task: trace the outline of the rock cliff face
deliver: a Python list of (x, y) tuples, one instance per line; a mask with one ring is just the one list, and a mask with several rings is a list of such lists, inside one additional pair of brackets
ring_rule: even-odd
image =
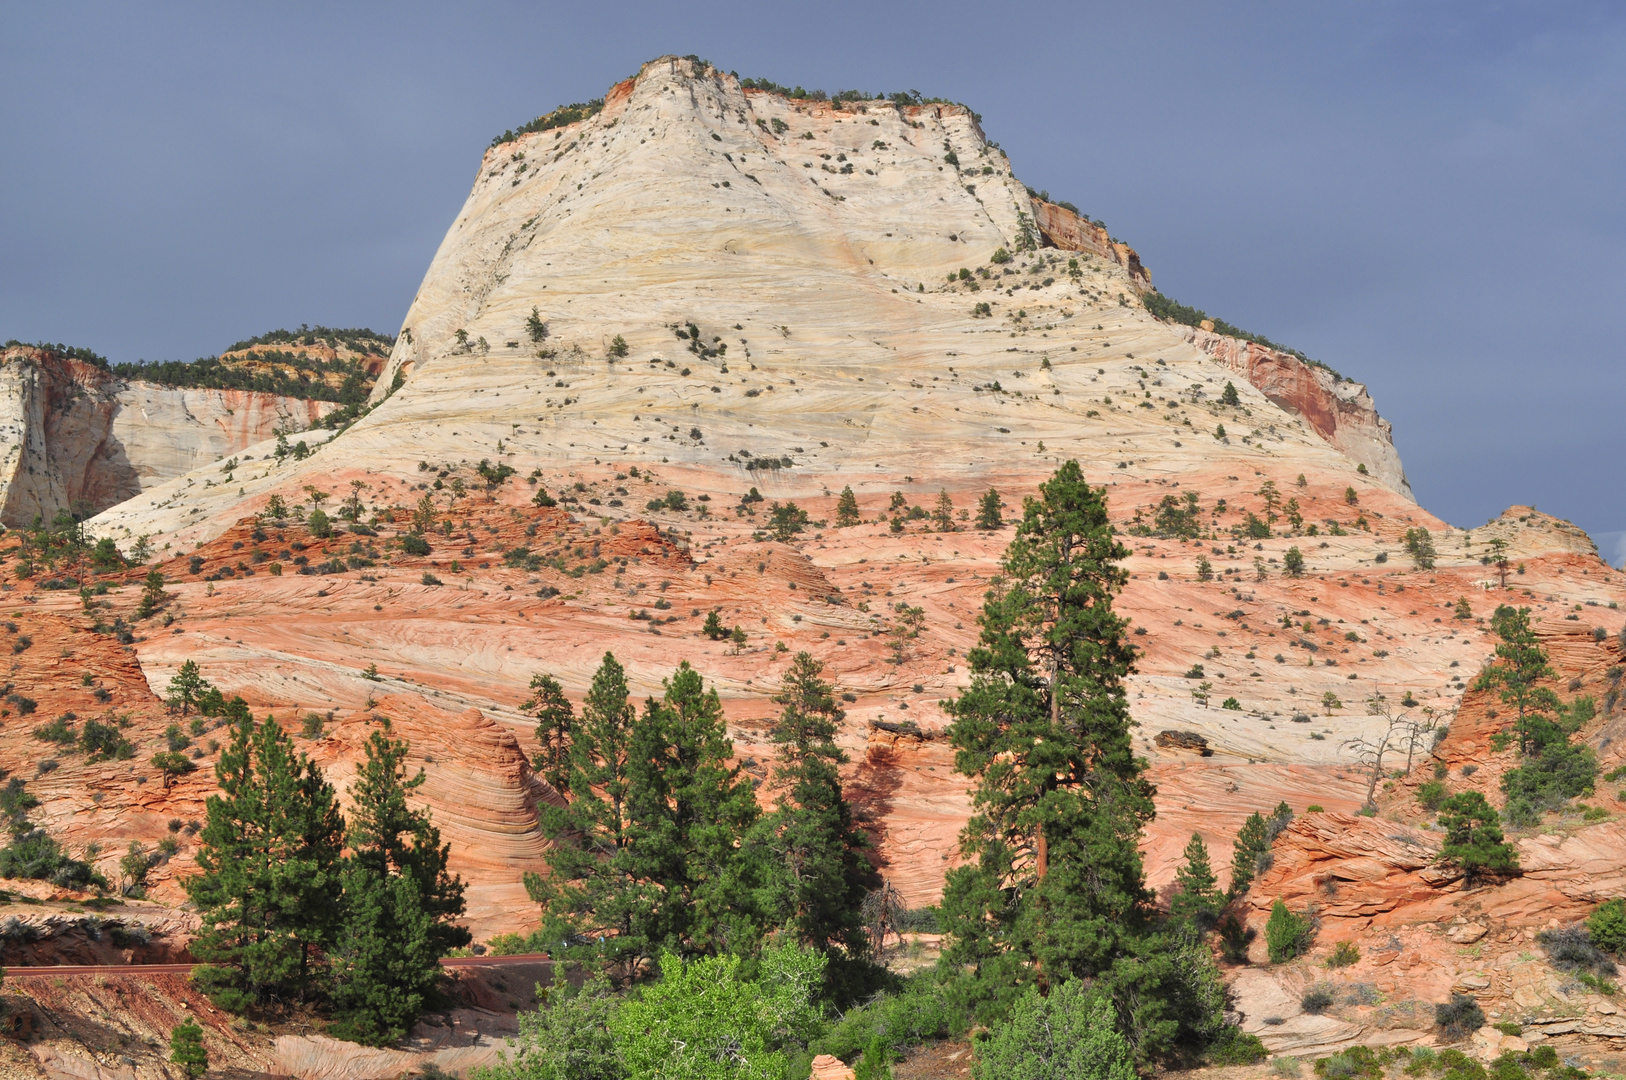
[(62, 508), (90, 514), (126, 500), (159, 483), (207, 465), (271, 437), (278, 426), (302, 429), (336, 407), (330, 404), (244, 391), (171, 388), (119, 380), (96, 366), (34, 348), (13, 347), (0, 352), (0, 523), (10, 526), (27, 525), (37, 515), (49, 520)]
[(1409, 496), (1412, 492), (1392, 440), (1392, 425), (1380, 416), (1364, 384), (1339, 378), (1324, 367), (1308, 364), (1288, 353), (1200, 328), (1180, 327), (1187, 340), (1245, 378), (1275, 404), (1303, 418), (1315, 432), (1390, 487)]

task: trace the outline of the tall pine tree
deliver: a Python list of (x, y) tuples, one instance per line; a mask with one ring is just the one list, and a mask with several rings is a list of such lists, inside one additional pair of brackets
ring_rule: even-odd
[(847, 802), (837, 767), (848, 760), (834, 739), (845, 712), (837, 705), (833, 686), (820, 678), (824, 666), (806, 651), (797, 653), (783, 677), (780, 692), (772, 699), (783, 708), (771, 737), (780, 748), (774, 780), (781, 788), (773, 813), (763, 820), (774, 865), (767, 875), (772, 921), (803, 943), (828, 955), (834, 966), (826, 968), (828, 977), (838, 977), (845, 961), (863, 959), (869, 947), (860, 912), (865, 895), (880, 882), (868, 859), (869, 837), (855, 824), (851, 805)]
[(1194, 832), (1184, 852), (1186, 862), (1175, 871), (1175, 894), (1171, 897), (1170, 913), (1177, 918), (1188, 919), (1207, 929), (1224, 905), (1224, 900), (1217, 888), (1217, 878), (1211, 864), (1207, 848), (1200, 835)]
[(391, 738), (387, 720), (364, 744), (365, 757), (350, 788), (352, 807), (348, 840), (352, 853), (344, 870), (344, 928), (332, 948), (332, 995), (338, 1013), (335, 1034), (378, 1046), (400, 1039), (416, 1017), (437, 978), (439, 957), (471, 940), (468, 930), (451, 922), (464, 911), (463, 882), (446, 869), (450, 848), (444, 846), (427, 810), (412, 809), (407, 796), (426, 781), (422, 770), (407, 780), (405, 764), (409, 743)]
[(1088, 486), (1076, 461), (1068, 461), (1028, 500), (1003, 563), (1003, 576), (986, 595), (979, 645), (970, 652), (971, 684), (951, 706), (956, 770), (973, 779), (973, 816), (960, 836), (966, 865), (949, 873), (941, 910), (951, 940), (941, 962), (968, 977), (958, 985), (985, 1019), (1002, 1015), (1026, 985), (1052, 986), (1071, 978), (1095, 978), (1112, 997), (1127, 1038), (1145, 1060), (1167, 1055), (1177, 1044), (1203, 1045), (1222, 1028), (1223, 993), (1206, 946), (1181, 927), (1159, 928), (1144, 877), (1138, 838), (1155, 811), (1144, 762), (1133, 756), (1125, 680), (1132, 670), (1133, 651), (1112, 605), (1127, 576), (1118, 564), (1129, 552), (1114, 539), (1102, 491)]
[(741, 847), (745, 836), (761, 812), (741, 767), (729, 765), (733, 752), (716, 689), (706, 690), (701, 675), (685, 661), (665, 683), (663, 698), (647, 700), (644, 715), (634, 732), (629, 791), (629, 844), (618, 860), (624, 872), (652, 901), (643, 937), (669, 950), (691, 953), (751, 952), (755, 947), (759, 921), (753, 909), (752, 867)]
[(532, 697), (522, 706), (538, 720), (535, 732), (540, 748), (533, 758), (533, 766), (539, 776), (561, 794), (567, 794), (570, 776), (571, 745), (575, 726), (574, 711), (559, 682), (549, 674), (539, 673), (531, 678)]
[(634, 934), (637, 912), (647, 906), (617, 866), (617, 858), (627, 845), (627, 802), (632, 731), (637, 712), (630, 702), (625, 669), (607, 652), (587, 693), (571, 747), (568, 806), (543, 808), (541, 824), (555, 843), (548, 853), (549, 875), (535, 884), (533, 895), (543, 906), (542, 936), (549, 941), (575, 940), (597, 945), (609, 961), (627, 964), (643, 954), (647, 944)]
[(201, 872), (182, 882), (203, 921), (190, 949), (206, 965), (194, 977), (218, 1005), (231, 1010), (305, 997), (313, 982), (312, 964), (333, 937), (340, 890), (340, 856), (345, 828), (333, 791), (318, 767), (302, 754), (295, 756), (291, 740), (271, 717), (259, 725), (246, 713), (239, 719), (215, 769), (222, 793), (209, 797), (196, 860)]

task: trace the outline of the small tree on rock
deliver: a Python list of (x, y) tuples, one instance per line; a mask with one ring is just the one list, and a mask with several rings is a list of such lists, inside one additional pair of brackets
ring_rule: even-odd
[(1485, 876), (1500, 876), (1519, 873), (1519, 865), (1514, 849), (1505, 841), (1498, 823), (1498, 815), (1480, 792), (1463, 792), (1446, 799), (1440, 806), (1438, 821), (1446, 834), (1441, 850), (1441, 860), (1461, 869), (1470, 882)]
[(836, 527), (849, 527), (859, 524), (861, 519), (859, 508), (854, 494), (850, 486), (845, 486), (838, 499), (836, 518)]
[(180, 1067), (184, 1075), (192, 1080), (205, 1076), (208, 1072), (209, 1058), (202, 1041), (203, 1031), (195, 1020), (189, 1019), (184, 1023), (173, 1028), (170, 1043), (170, 1061)]
[(982, 496), (976, 520), (976, 524), (979, 529), (992, 530), (1003, 527), (1000, 498), (997, 490), (991, 488)]

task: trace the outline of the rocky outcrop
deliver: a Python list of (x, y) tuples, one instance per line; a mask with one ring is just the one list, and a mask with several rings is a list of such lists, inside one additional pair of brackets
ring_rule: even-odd
[(1150, 290), (1152, 285), (1150, 272), (1143, 267), (1137, 252), (1126, 244), (1112, 239), (1106, 229), (1062, 206), (1034, 197), (1032, 204), (1035, 223), (1045, 243), (1062, 250), (1087, 252), (1111, 261), (1121, 267), (1128, 276), (1130, 284), (1142, 291)]
[(465, 879), (470, 917), (467, 921), (479, 940), (500, 932), (533, 928), (538, 912), (520, 883), (524, 871), (545, 871), (544, 856), (548, 846), (538, 827), (538, 804), (558, 797), (535, 776), (514, 734), (472, 709), (456, 714), (439, 709), (414, 694), (381, 695), (372, 709), (346, 717), (319, 746), (316, 756), (337, 788), (346, 791), (364, 754), (363, 744), (387, 718), (392, 737), (406, 740), (412, 748), (411, 771), (423, 768), (426, 780), (414, 797), (429, 809), (445, 843), (451, 844), (450, 868)]
[(37, 516), (49, 520), (64, 508), (85, 516), (124, 501), (157, 484), (219, 460), (272, 437), (277, 428), (304, 429), (337, 406), (249, 391), (172, 388), (119, 380), (101, 367), (36, 348), (15, 346), (0, 352), (0, 523), (10, 526), (27, 525)]
[(1290, 353), (1197, 327), (1177, 327), (1194, 346), (1244, 377), (1275, 404), (1303, 418), (1312, 430), (1393, 490), (1412, 498), (1411, 489), (1392, 439), (1392, 424), (1378, 415), (1374, 402), (1363, 384), (1340, 378), (1327, 368), (1307, 363)]

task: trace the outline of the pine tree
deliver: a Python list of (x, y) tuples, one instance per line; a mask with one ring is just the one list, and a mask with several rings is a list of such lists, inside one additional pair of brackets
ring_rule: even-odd
[(933, 514), (933, 519), (940, 532), (950, 532), (955, 531), (953, 516), (953, 503), (946, 489), (941, 489), (936, 508)]
[(1235, 406), (1240, 404), (1240, 400), (1238, 392), (1234, 385), (1231, 381), (1227, 380), (1221, 394), (1220, 399), (1221, 404), (1229, 406)]
[(979, 529), (992, 530), (1003, 527), (1000, 497), (996, 489), (990, 488), (984, 495), (980, 501), (976, 524)]
[(1225, 904), (1217, 888), (1217, 879), (1211, 865), (1207, 848), (1200, 835), (1194, 832), (1184, 852), (1185, 864), (1177, 869), (1175, 877), (1176, 891), (1171, 901), (1171, 914), (1179, 918), (1201, 921), (1213, 918)]
[(571, 752), (569, 806), (543, 808), (543, 830), (556, 842), (547, 855), (550, 873), (536, 891), (544, 909), (543, 933), (551, 940), (561, 940), (572, 934), (605, 939), (603, 952), (611, 961), (635, 959), (644, 945), (632, 936), (635, 901), (615, 862), (628, 843), (626, 809), (632, 729), (636, 713), (629, 699), (625, 669), (607, 652), (585, 697)]
[(145, 578), (142, 596), (136, 612), (138, 618), (149, 618), (169, 597), (164, 591), (165, 578), (161, 571), (155, 567), (150, 569)]
[(1242, 895), (1251, 884), (1260, 855), (1269, 850), (1269, 844), (1266, 838), (1266, 825), (1262, 815), (1256, 812), (1247, 819), (1239, 830), (1233, 853), (1231, 877), (1228, 894), (1233, 899)]
[(953, 940), (945, 962), (976, 964), (982, 976), (1006, 983), (1024, 981), (1027, 967), (1041, 980), (1100, 975), (1130, 950), (1136, 930), (1146, 922), (1149, 902), (1138, 844), (1141, 827), (1153, 815), (1152, 789), (1131, 749), (1125, 679), (1132, 670), (1132, 651), (1111, 601), (1127, 579), (1118, 563), (1130, 553), (1113, 538), (1102, 491), (1089, 487), (1076, 461), (1069, 461), (1024, 504), (1024, 516), (1003, 560), (1004, 578), (987, 594), (979, 646), (970, 652), (971, 685), (951, 706), (957, 770), (973, 779), (974, 815), (960, 835), (967, 866), (950, 871), (942, 907)]
[(437, 977), (439, 958), (452, 948), (469, 943), (469, 931), (449, 921), (463, 912), (463, 882), (446, 870), (449, 845), (443, 847), (427, 811), (411, 809), (406, 797), (426, 779), (422, 769), (408, 781), (404, 762), (410, 745), (390, 737), (387, 722), (364, 743), (365, 757), (350, 788), (352, 814), (348, 840), (352, 853), (343, 871), (343, 925), (330, 953), (336, 1022), (331, 1030), (340, 1037), (373, 1045), (384, 1045), (400, 1039), (416, 1018)]
[(202, 1041), (203, 1029), (192, 1018), (173, 1028), (170, 1043), (171, 1052), (170, 1061), (180, 1067), (184, 1075), (195, 1080), (206, 1075), (208, 1070), (208, 1055)]
[(836, 519), (836, 527), (847, 527), (859, 524), (861, 519), (859, 508), (854, 494), (850, 486), (845, 486), (839, 497), (837, 506)]
[(1496, 662), (1486, 667), (1475, 682), (1475, 689), (1499, 689), (1501, 701), (1515, 708), (1513, 731), (1522, 754), (1537, 753), (1548, 744), (1562, 740), (1566, 735), (1550, 717), (1561, 708), (1556, 692), (1540, 683), (1555, 676), (1530, 620), (1530, 609), (1500, 605), (1493, 614), (1492, 625), (1500, 640), (1495, 649)]
[(182, 882), (203, 921), (190, 950), (209, 967), (200, 968), (194, 977), (220, 1007), (238, 1011), (257, 1003), (302, 997), (311, 986), (313, 961), (332, 938), (339, 897), (339, 869), (344, 826), (333, 791), (318, 767), (303, 755), (294, 756), (292, 742), (272, 718), (259, 725), (247, 715), (238, 722), (215, 770), (222, 794), (209, 797), (196, 860), (201, 872)]
[(733, 752), (716, 689), (707, 690), (699, 673), (685, 661), (665, 683), (661, 699), (647, 699), (643, 716), (633, 729), (627, 798), (628, 842), (615, 861), (623, 876), (634, 884), (634, 894), (648, 898), (634, 935), (668, 950), (703, 953), (748, 952), (753, 946), (760, 922), (752, 909), (756, 888), (751, 861), (744, 857), (742, 841), (760, 813), (751, 785), (741, 767), (729, 765)]
[(775, 863), (769, 876), (773, 923), (804, 943), (830, 956), (832, 962), (864, 956), (869, 946), (860, 911), (865, 895), (880, 883), (867, 858), (868, 836), (855, 825), (851, 806), (846, 800), (837, 767), (848, 760), (834, 740), (845, 712), (837, 705), (832, 685), (820, 679), (824, 666), (806, 651), (796, 654), (773, 701), (783, 707), (771, 738), (781, 748), (773, 782), (782, 788), (773, 813), (762, 822)]
[(521, 707), (539, 720), (534, 733), (541, 748), (533, 758), (533, 766), (539, 776), (562, 795), (569, 791), (571, 747), (575, 726), (574, 710), (560, 683), (549, 674), (539, 673), (533, 676), (529, 685), (533, 696)]
[(729, 630), (723, 624), (718, 610), (714, 609), (708, 613), (701, 630), (708, 639), (715, 641), (720, 641), (729, 637)]
[(173, 709), (178, 707), (183, 718), (210, 684), (201, 676), (197, 662), (187, 659), (168, 683), (169, 698), (168, 703)]

